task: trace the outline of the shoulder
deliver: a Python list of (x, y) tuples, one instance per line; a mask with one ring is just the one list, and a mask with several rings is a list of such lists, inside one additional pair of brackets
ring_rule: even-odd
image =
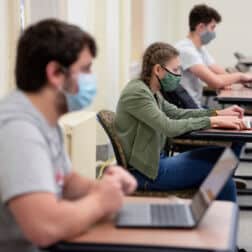
[(134, 79), (136, 80), (131, 80), (126, 86), (122, 92), (122, 97), (129, 96), (151, 96), (152, 94), (150, 89), (147, 84), (143, 82), (143, 81), (139, 79)]
[(14, 141), (17, 143), (21, 141), (23, 141), (20, 143), (24, 145), (24, 144), (29, 141), (34, 141), (39, 142), (43, 144), (45, 143), (45, 140), (43, 136), (37, 126), (33, 125), (31, 122), (23, 120), (17, 119), (18, 120), (13, 119), (13, 120), (5, 122), (1, 127), (0, 136), (0, 141), (10, 142), (10, 140)]
[(184, 40), (179, 41), (175, 46), (181, 55), (197, 55), (198, 53), (197, 49), (195, 47), (192, 42), (188, 39), (184, 39)]

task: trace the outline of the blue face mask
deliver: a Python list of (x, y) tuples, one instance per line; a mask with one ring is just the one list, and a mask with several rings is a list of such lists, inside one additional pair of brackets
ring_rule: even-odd
[(70, 111), (75, 111), (80, 110), (90, 105), (96, 95), (97, 91), (96, 79), (94, 75), (92, 74), (88, 74), (80, 73), (77, 78), (78, 92), (75, 94), (65, 93), (68, 109)]

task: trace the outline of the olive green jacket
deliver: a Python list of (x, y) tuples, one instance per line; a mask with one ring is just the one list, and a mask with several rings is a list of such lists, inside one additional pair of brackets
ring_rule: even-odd
[(127, 85), (122, 92), (117, 107), (115, 119), (115, 128), (126, 156), (126, 159), (129, 165), (149, 178), (154, 180), (158, 174), (158, 170), (160, 154), (163, 148), (166, 138), (173, 138), (187, 132), (210, 127), (210, 121), (209, 117), (212, 113), (212, 110), (206, 110), (196, 109), (192, 110), (186, 109), (180, 109), (164, 100), (161, 94), (157, 92), (156, 99), (147, 85), (140, 80), (132, 80)]

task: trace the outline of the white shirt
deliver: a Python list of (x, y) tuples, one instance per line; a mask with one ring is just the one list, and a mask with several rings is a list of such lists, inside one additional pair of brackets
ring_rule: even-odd
[(189, 70), (191, 66), (197, 65), (199, 64), (208, 66), (213, 64), (214, 60), (205, 47), (202, 46), (201, 48), (196, 48), (192, 41), (190, 39), (186, 38), (186, 39), (179, 41), (175, 46), (178, 50), (180, 54), (181, 65), (182, 69), (182, 75), (181, 84), (188, 92), (197, 104), (201, 107), (202, 96), (203, 90), (203, 85), (202, 81)]

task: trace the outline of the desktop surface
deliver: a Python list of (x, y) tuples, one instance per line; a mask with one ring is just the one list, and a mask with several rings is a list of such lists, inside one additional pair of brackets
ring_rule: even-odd
[[(53, 251), (135, 251), (148, 251), (152, 248), (150, 251), (180, 251), (193, 249), (191, 251), (231, 251), (235, 248), (237, 231), (237, 207), (234, 203), (218, 201), (214, 202), (197, 228), (193, 230), (185, 230), (181, 229), (177, 230), (169, 229), (138, 229), (116, 228), (114, 219), (104, 221), (96, 225), (88, 232), (80, 236), (61, 243), (56, 246), (57, 250)], [(125, 199), (127, 203), (139, 203), (143, 202), (164, 204), (170, 201), (168, 198), (154, 198), (128, 197)], [(171, 250), (171, 248), (177, 248)]]
[(222, 103), (233, 104), (235, 103), (239, 104), (250, 105), (252, 104), (252, 88), (245, 87), (244, 85), (238, 84), (234, 84), (231, 89), (224, 89), (219, 91), (217, 97), (218, 102)]

